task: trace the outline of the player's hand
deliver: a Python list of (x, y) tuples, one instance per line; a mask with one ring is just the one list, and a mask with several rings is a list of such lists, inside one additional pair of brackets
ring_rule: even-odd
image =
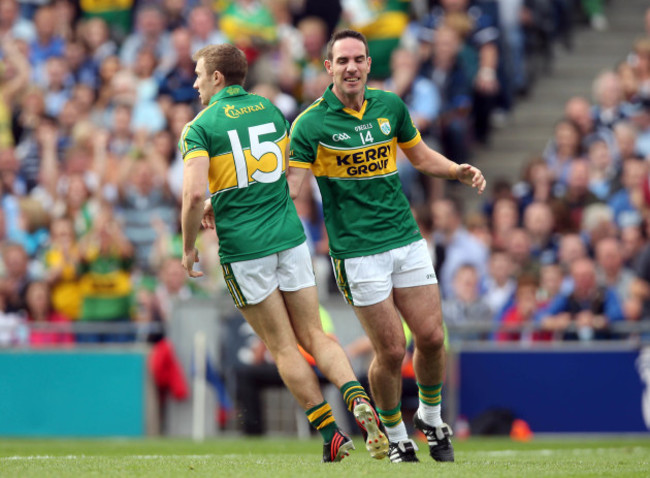
[(192, 251), (183, 251), (182, 264), (187, 273), (190, 278), (195, 278), (203, 276), (203, 272), (193, 270), (194, 264), (199, 262), (199, 256), (198, 251), (195, 247)]
[(466, 163), (458, 164), (457, 173), (457, 177), (460, 182), (464, 184), (469, 185), (477, 189), (478, 194), (482, 194), (485, 189), (486, 185), (486, 180), (483, 176), (482, 172), (477, 168)]
[(214, 213), (211, 202), (209, 198), (204, 201), (204, 205), (203, 214), (201, 222), (202, 226), (207, 229), (215, 229), (215, 222)]

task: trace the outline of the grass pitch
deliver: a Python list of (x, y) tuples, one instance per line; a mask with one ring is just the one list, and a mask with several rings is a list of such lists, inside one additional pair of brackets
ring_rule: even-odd
[(429, 458), (426, 443), (420, 443), (419, 463), (390, 464), (387, 459), (377, 461), (370, 458), (361, 439), (355, 436), (356, 451), (340, 463), (320, 464), (321, 442), (317, 439), (303, 441), (287, 438), (248, 439), (240, 438), (226, 438), (197, 443), (187, 440), (165, 439), (123, 440), (0, 439), (0, 477), (139, 477), (290, 477), (311, 478), (337, 476), (382, 477), (408, 476), (413, 477), (589, 477), (594, 476), (639, 477), (650, 476), (650, 435), (646, 438), (624, 438), (555, 439), (537, 437), (529, 443), (514, 442), (508, 439), (471, 438), (465, 441), (455, 440), (456, 464), (438, 464)]

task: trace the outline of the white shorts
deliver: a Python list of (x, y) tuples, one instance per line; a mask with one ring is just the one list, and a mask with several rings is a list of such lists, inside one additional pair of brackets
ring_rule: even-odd
[(332, 259), (333, 268), (339, 289), (348, 303), (355, 306), (366, 306), (376, 304), (388, 298), (393, 288), (399, 288), (412, 287), (431, 284), (437, 284), (437, 279), (425, 239), (423, 239), (408, 245), (377, 254), (345, 259)]
[(226, 264), (222, 264), (223, 273), (227, 285), (235, 304), (239, 308), (260, 303), (266, 298), (277, 288), (283, 291), (293, 291), (316, 285), (310, 253), (306, 241), (298, 246), (260, 258)]

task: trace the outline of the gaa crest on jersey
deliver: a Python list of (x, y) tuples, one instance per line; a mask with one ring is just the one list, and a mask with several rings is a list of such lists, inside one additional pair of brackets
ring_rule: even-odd
[(391, 126), (389, 120), (385, 118), (379, 118), (377, 119), (381, 132), (386, 135), (389, 135), (391, 131)]

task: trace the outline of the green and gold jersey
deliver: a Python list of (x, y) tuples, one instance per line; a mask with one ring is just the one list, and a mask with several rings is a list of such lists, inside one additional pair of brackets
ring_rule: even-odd
[(329, 86), (325, 93), (296, 119), (291, 129), (290, 165), (294, 167), (310, 167), (318, 183), (323, 200), (324, 216), (332, 257), (340, 259), (376, 254), (411, 243), (422, 238), (411, 212), (397, 173), (396, 155), (398, 145), (406, 150), (417, 144), (421, 139), (402, 100), (396, 94), (366, 88), (364, 104), (359, 112), (344, 107)]
[(221, 263), (228, 263), (259, 258), (299, 245), (307, 239), (289, 193), (285, 172), (287, 167), (285, 153), (288, 137), (288, 123), (280, 111), (266, 98), (248, 93), (240, 86), (234, 85), (225, 88), (211, 98), (210, 104), (184, 127), (179, 143), (184, 162), (207, 153), (210, 159), (209, 176), (209, 187), (219, 242)]

